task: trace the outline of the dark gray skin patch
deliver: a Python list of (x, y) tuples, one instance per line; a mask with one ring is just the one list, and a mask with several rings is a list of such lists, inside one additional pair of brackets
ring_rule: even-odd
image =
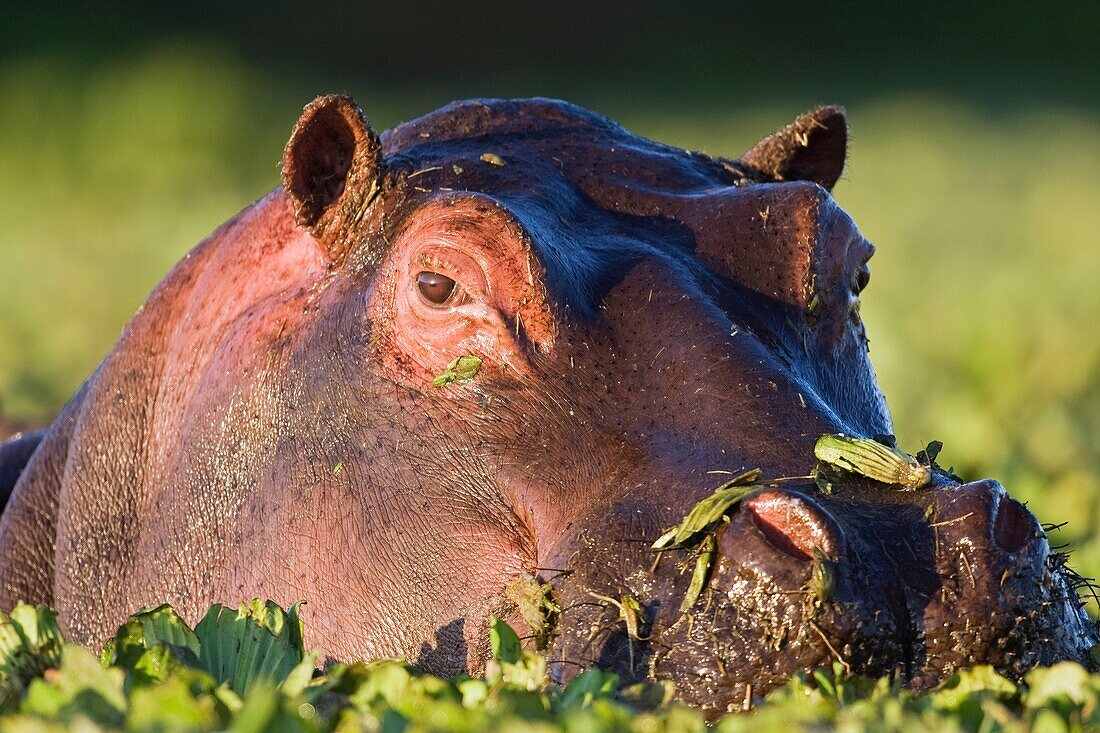
[(5, 506), (16, 483), (43, 438), (44, 432), (33, 432), (26, 434), (18, 434), (7, 440), (0, 443), (0, 509)]

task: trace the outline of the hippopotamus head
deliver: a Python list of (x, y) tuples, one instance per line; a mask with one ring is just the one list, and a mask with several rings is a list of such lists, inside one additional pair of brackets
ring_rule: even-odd
[[(821, 435), (884, 436), (893, 429), (871, 365), (859, 305), (873, 248), (828, 193), (845, 166), (847, 123), (837, 108), (812, 111), (732, 160), (655, 144), (581, 108), (551, 100), (460, 102), (377, 136), (352, 100), (332, 95), (308, 105), (284, 151), (283, 186), (224, 226), (177, 267), (127, 329), (121, 341), (45, 439), (12, 503), (36, 480), (59, 485), (50, 595), (76, 638), (99, 639), (139, 603), (173, 602), (194, 616), (211, 601), (306, 598), (307, 641), (335, 659), (404, 653), (434, 672), (476, 671), (485, 663), (488, 618), (503, 616), (546, 648), (552, 674), (563, 680), (592, 664), (612, 668), (626, 679), (671, 678), (682, 698), (719, 712), (776, 686), (798, 669), (836, 662), (855, 672), (896, 675), (916, 688), (932, 685), (960, 666), (986, 662), (1011, 675), (1060, 659), (1087, 661), (1096, 637), (1067, 572), (1034, 516), (993, 481), (961, 482), (926, 456), (924, 481), (908, 488), (852, 475), (814, 480), (814, 443)], [(753, 468), (752, 488), (720, 514), (700, 546), (654, 552), (651, 545), (728, 479)], [(9, 596), (31, 581), (8, 571)]]

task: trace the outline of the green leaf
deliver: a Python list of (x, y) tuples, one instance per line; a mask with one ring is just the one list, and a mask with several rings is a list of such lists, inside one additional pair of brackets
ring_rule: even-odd
[(457, 686), (461, 694), (463, 707), (468, 708), (475, 708), (484, 704), (488, 698), (489, 690), (489, 686), (484, 680), (478, 679), (467, 679), (458, 683)]
[(542, 650), (546, 647), (562, 609), (552, 600), (553, 589), (550, 583), (542, 583), (531, 574), (523, 573), (505, 585), (504, 592), (505, 598), (515, 604), (520, 614), (530, 630), (536, 649)]
[(338, 672), (341, 679), (336, 689), (350, 697), (352, 703), (360, 710), (369, 711), (379, 700), (392, 705), (406, 695), (412, 683), (416, 671), (403, 660), (382, 659), (370, 662), (343, 666)]
[(280, 690), (285, 694), (292, 697), (303, 694), (312, 681), (317, 665), (316, 655), (306, 654), (298, 665), (291, 669), (280, 685)]
[(626, 687), (619, 691), (618, 697), (621, 701), (637, 711), (653, 711), (671, 704), (675, 691), (675, 684), (667, 679), (651, 682), (640, 682)]
[(554, 709), (559, 711), (574, 707), (585, 707), (590, 705), (595, 698), (611, 696), (617, 691), (619, 684), (619, 676), (611, 672), (594, 668), (585, 671), (573, 678), (565, 688), (557, 697), (554, 702)]
[(928, 443), (925, 449), (919, 452), (916, 457), (920, 461), (926, 465), (932, 466), (936, 466), (936, 461), (943, 448), (943, 442), (935, 440)]
[(132, 730), (166, 731), (201, 730), (213, 730), (223, 728), (229, 716), (228, 711), (210, 691), (204, 690), (202, 694), (195, 694), (186, 677), (172, 677), (157, 685), (138, 688), (133, 691), (130, 701), (130, 712), (127, 719), (128, 727)]
[(109, 650), (108, 663), (132, 670), (147, 651), (158, 645), (170, 650), (177, 650), (176, 655), (189, 663), (197, 662), (200, 646), (199, 639), (170, 605), (165, 604), (151, 609), (144, 609), (133, 615), (119, 629)]
[(281, 733), (296, 733), (300, 731), (309, 731), (314, 729), (289, 706), (285, 697), (281, 696), (268, 678), (257, 678), (250, 694), (246, 696), (243, 707), (236, 713), (228, 730), (234, 733), (265, 733), (269, 731), (277, 731)]
[(218, 682), (225, 682), (237, 693), (246, 696), (253, 685), (262, 680), (274, 684), (282, 683), (306, 657), (302, 639), (302, 628), (298, 610), (300, 604), (295, 604), (286, 611), (272, 601), (263, 602), (257, 599), (234, 611), (218, 604), (213, 606), (196, 627), (194, 632), (200, 645), (199, 655), (202, 667), (211, 673)]
[(837, 434), (822, 435), (816, 442), (814, 450), (815, 456), (819, 461), (853, 473), (861, 475), (883, 483), (899, 485), (908, 489), (919, 489), (931, 482), (932, 470), (904, 452), (876, 440), (858, 438)]
[(7, 614), (0, 611), (0, 709), (4, 708), (22, 692), (31, 680), (42, 675), (46, 669), (57, 666), (61, 661), (64, 641), (56, 621), (57, 612), (43, 605), (35, 606), (19, 603)]
[(693, 549), (698, 546), (738, 504), (758, 490), (760, 486), (754, 485), (761, 479), (761, 470), (753, 469), (743, 473), (718, 487), (714, 492), (693, 507), (680, 524), (665, 533), (652, 545), (652, 549), (659, 552), (675, 549)]
[(453, 384), (461, 384), (471, 381), (479, 369), (482, 361), (479, 357), (472, 355), (464, 355), (449, 363), (442, 373), (436, 376), (431, 383), (433, 387), (443, 387)]
[(500, 662), (513, 663), (518, 662), (522, 649), (521, 644), (517, 634), (508, 624), (492, 615), (489, 622), (490, 626), (490, 644), (493, 658)]
[(717, 554), (717, 543), (714, 536), (719, 524), (728, 521), (728, 517), (739, 504), (762, 488), (757, 484), (762, 476), (760, 469), (751, 469), (722, 484), (710, 495), (695, 505), (679, 525), (667, 531), (651, 545), (651, 549), (658, 553), (658, 562), (662, 552), (677, 549), (693, 550), (696, 554), (695, 565), (689, 586), (680, 606), (681, 612), (685, 612), (692, 607), (707, 586)]
[(104, 669), (95, 655), (88, 650), (74, 645), (65, 645), (62, 651), (60, 667), (52, 674), (49, 682), (41, 678), (33, 680), (20, 706), (20, 712), (52, 719), (71, 720), (80, 715), (107, 725), (116, 725), (122, 721), (127, 705), (123, 689), (124, 672), (119, 669)]
[(717, 542), (713, 535), (707, 535), (696, 556), (696, 560), (689, 587), (682, 601), (680, 608), (680, 612), (686, 612), (694, 605), (708, 584), (713, 568), (713, 563), (717, 556)]
[(548, 682), (546, 671), (546, 658), (534, 652), (522, 651), (518, 660), (514, 663), (499, 661), (501, 672), (500, 679), (506, 684), (530, 692), (537, 692), (545, 689)]
[(931, 701), (940, 710), (951, 711), (965, 720), (980, 721), (984, 714), (982, 707), (984, 700), (1008, 700), (1018, 693), (1016, 685), (996, 672), (990, 665), (981, 665), (956, 672), (928, 696)]
[(1095, 702), (1096, 688), (1090, 689), (1089, 681), (1090, 675), (1081, 665), (1071, 662), (1062, 662), (1051, 667), (1034, 669), (1026, 677), (1027, 690), (1023, 698), (1026, 707), (1033, 709), (1058, 703), (1062, 704), (1069, 703), (1083, 706), (1091, 697)]
[(820, 606), (832, 601), (835, 593), (835, 563), (819, 547), (815, 547), (812, 554), (811, 571), (808, 588), (816, 605)]
[[(699, 712), (673, 702), (671, 682), (645, 682), (621, 689), (618, 675), (595, 667), (577, 675), (563, 690), (548, 684), (546, 656), (521, 649), (517, 634), (499, 619), (490, 619), (490, 640), (494, 655), (484, 680), (462, 676), (449, 680), (420, 672), (403, 660), (379, 660), (368, 664), (332, 665), (326, 675), (315, 676), (314, 658), (302, 652), (297, 607), (284, 611), (274, 604), (255, 601), (234, 612), (216, 605), (193, 633), (166, 607), (139, 612), (119, 630), (108, 658), (123, 661), (105, 669), (88, 650), (64, 645), (57, 665), (31, 681), (18, 700), (18, 713), (0, 714), (0, 732), (43, 733), (66, 730), (197, 731), (423, 731), (565, 731), (674, 733), (705, 730)], [(718, 732), (893, 731), (1070, 731), (1100, 729), (1100, 677), (1071, 662), (1031, 671), (1020, 689), (988, 666), (959, 671), (928, 696), (915, 696), (890, 677), (873, 680), (852, 675), (839, 663), (800, 674), (763, 700), (752, 698), (753, 713), (731, 715), (716, 723)], [(24, 634), (32, 644), (52, 635), (50, 614), (27, 608), (15, 615), (22, 630), (44, 619), (43, 631)], [(640, 614), (641, 603), (627, 594), (597, 598)], [(275, 662), (288, 657), (301, 657), (295, 666)], [(199, 666), (220, 670), (217, 680)], [(243, 669), (253, 671), (242, 683), (238, 673)], [(700, 545), (704, 549), (715, 537), (708, 534)]]

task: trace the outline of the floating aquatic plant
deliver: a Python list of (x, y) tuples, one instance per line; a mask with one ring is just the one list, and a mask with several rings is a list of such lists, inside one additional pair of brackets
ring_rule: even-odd
[(693, 606), (708, 584), (718, 550), (715, 533), (721, 524), (728, 521), (728, 516), (741, 502), (760, 488), (758, 483), (763, 473), (758, 469), (751, 469), (722, 484), (712, 494), (696, 504), (679, 525), (670, 529), (652, 544), (652, 549), (658, 553), (658, 561), (662, 552), (677, 549), (684, 549), (695, 553), (695, 564), (688, 590), (679, 610), (686, 611)]
[(473, 379), (480, 367), (482, 359), (473, 355), (464, 355), (450, 362), (442, 373), (436, 376), (431, 383), (433, 387), (443, 387), (453, 384), (460, 384), (468, 382)]
[(906, 489), (918, 489), (928, 484), (932, 477), (932, 467), (922, 463), (903, 451), (878, 440), (859, 438), (838, 434), (828, 434), (820, 437), (815, 444), (814, 453), (818, 460), (837, 468), (864, 476), (883, 483), (898, 485)]
[(505, 586), (505, 597), (514, 603), (530, 629), (537, 649), (544, 649), (549, 641), (562, 609), (552, 600), (553, 588), (550, 583), (542, 583), (530, 574), (524, 573)]

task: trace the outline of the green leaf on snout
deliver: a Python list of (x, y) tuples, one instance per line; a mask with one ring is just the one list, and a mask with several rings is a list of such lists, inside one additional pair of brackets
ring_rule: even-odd
[(506, 584), (504, 591), (505, 598), (515, 604), (531, 632), (537, 650), (542, 650), (547, 646), (562, 609), (553, 600), (553, 587), (548, 583), (542, 583), (532, 575), (523, 572), (520, 576)]
[(932, 480), (932, 470), (930, 466), (924, 465), (905, 452), (877, 440), (852, 437), (840, 434), (826, 434), (817, 439), (814, 450), (815, 457), (822, 462), (843, 470), (861, 475), (883, 483), (898, 485), (906, 489), (922, 488)]
[(812, 602), (815, 606), (819, 607), (832, 601), (835, 594), (836, 581), (835, 574), (835, 562), (819, 547), (815, 547), (813, 551), (810, 579), (808, 585)]
[(638, 600), (629, 594), (622, 594), (619, 599), (595, 593), (590, 591), (589, 595), (618, 609), (619, 613), (619, 620), (623, 622), (626, 628), (628, 637), (633, 640), (640, 641), (647, 641), (650, 637), (643, 634), (643, 628), (648, 622), (644, 608)]
[(915, 457), (918, 462), (944, 474), (949, 478), (960, 483), (965, 483), (963, 479), (955, 473), (953, 467), (945, 468), (937, 462), (943, 447), (943, 442), (936, 440), (929, 442), (925, 449), (918, 452)]
[(482, 362), (481, 358), (473, 355), (464, 355), (449, 363), (442, 373), (436, 376), (431, 383), (433, 387), (444, 387), (449, 385), (466, 383), (472, 380), (476, 374)]
[(695, 562), (690, 584), (679, 609), (684, 612), (694, 605), (708, 584), (718, 550), (714, 533), (740, 503), (760, 489), (759, 482), (763, 473), (758, 469), (751, 469), (722, 484), (711, 494), (693, 507), (680, 524), (667, 531), (650, 546), (657, 553), (658, 561), (662, 552), (679, 549), (695, 552)]
[(713, 567), (714, 562), (717, 557), (717, 542), (714, 535), (707, 535), (704, 540), (696, 557), (695, 565), (689, 587), (680, 607), (680, 612), (686, 612), (694, 605), (708, 584)]
[(629, 594), (622, 594), (620, 601), (620, 616), (626, 626), (629, 637), (636, 640), (644, 641), (650, 638), (643, 635), (643, 628), (647, 622), (644, 608), (638, 600)]
[(919, 452), (916, 457), (922, 464), (935, 467), (937, 459), (943, 448), (943, 442), (935, 440), (928, 443), (925, 449)]
[(712, 532), (727, 514), (741, 502), (759, 488), (756, 484), (762, 475), (760, 469), (751, 469), (719, 486), (712, 494), (695, 505), (680, 524), (668, 531), (652, 545), (652, 550), (659, 551), (678, 549), (694, 549), (704, 540), (705, 536)]

